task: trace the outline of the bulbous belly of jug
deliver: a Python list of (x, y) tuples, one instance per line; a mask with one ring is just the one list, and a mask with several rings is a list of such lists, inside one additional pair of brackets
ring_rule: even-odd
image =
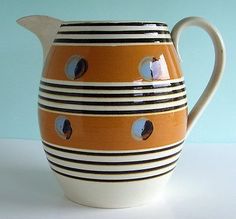
[(65, 191), (65, 195), (70, 199), (81, 204), (99, 207), (125, 207), (139, 205), (156, 198), (168, 180), (175, 167), (181, 152), (186, 131), (187, 117), (187, 101), (184, 80), (178, 62), (173, 44), (163, 45), (93, 46), (53, 45), (46, 60), (39, 90), (39, 107), (38, 112), (42, 141), (47, 158), (51, 167)]

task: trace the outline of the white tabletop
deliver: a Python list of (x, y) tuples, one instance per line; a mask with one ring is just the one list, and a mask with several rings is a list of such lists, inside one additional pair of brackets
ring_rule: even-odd
[(11, 140), (0, 139), (0, 217), (1, 219), (40, 218), (55, 218), (59, 219), (64, 218), (102, 219), (106, 218), (113, 219), (123, 218), (136, 219), (142, 218), (153, 219), (193, 219), (236, 219), (236, 172), (235, 168), (236, 148), (236, 144), (212, 144), (208, 145), (198, 144), (185, 144), (182, 155), (178, 162), (177, 167), (167, 187), (161, 200), (155, 203), (140, 207), (124, 209), (99, 209), (82, 206), (74, 203), (66, 199), (53, 174), (49, 167), (40, 143), (39, 141)]

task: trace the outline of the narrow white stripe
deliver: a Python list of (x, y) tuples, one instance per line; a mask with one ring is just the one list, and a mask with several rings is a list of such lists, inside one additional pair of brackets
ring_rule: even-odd
[(60, 27), (59, 31), (128, 31), (149, 30), (163, 30), (168, 31), (168, 27), (166, 26), (147, 25), (146, 25), (144, 26), (64, 26)]
[(52, 168), (60, 172), (70, 175), (80, 177), (95, 179), (109, 180), (109, 179), (113, 180), (124, 179), (132, 179), (146, 177), (157, 175), (164, 173), (172, 169), (177, 165), (175, 164), (174, 164), (165, 168), (161, 168), (163, 169), (147, 172), (142, 173), (126, 174), (115, 175), (95, 174), (83, 173), (72, 171), (66, 170), (55, 166), (51, 164)]
[(156, 104), (149, 104), (137, 106), (99, 106), (79, 105), (68, 104), (58, 103), (52, 103), (52, 102), (40, 99), (39, 98), (39, 103), (44, 105), (63, 109), (85, 110), (104, 111), (115, 111), (123, 111), (128, 110), (126, 111), (147, 110), (159, 109), (178, 106), (183, 104), (187, 103), (187, 99), (186, 98), (178, 101), (164, 103)]
[[(189, 107), (185, 106), (180, 108), (172, 110), (171, 110), (160, 112), (141, 113), (135, 114), (120, 114), (115, 115), (116, 118), (117, 117), (131, 117), (142, 116), (155, 115), (168, 114), (175, 113), (179, 111), (185, 110)], [(76, 114), (68, 112), (64, 112), (63, 111), (63, 115), (77, 116), (84, 117), (114, 117), (114, 116), (114, 115), (96, 114), (97, 113), (92, 114), (76, 113)], [(39, 106), (38, 108), (43, 111), (53, 113), (61, 116), (62, 112), (59, 111), (46, 109)]]
[[(124, 26), (124, 22), (126, 27), (129, 23), (132, 23), (133, 26), (140, 26), (140, 24), (148, 26), (159, 26), (157, 25), (166, 26), (167, 24), (165, 22), (156, 20), (144, 20), (140, 21), (134, 20), (98, 20), (94, 21), (92, 20), (82, 21), (78, 21), (72, 20), (74, 21), (64, 21), (61, 23), (62, 25), (79, 24), (83, 26), (91, 26), (91, 24), (95, 26), (98, 26), (102, 24), (105, 24), (107, 27), (107, 23), (109, 25), (114, 24), (113, 26), (115, 25)], [(98, 25), (95, 24), (100, 24)]]
[[(68, 153), (52, 149), (51, 148), (44, 145), (44, 149), (51, 154), (66, 158), (77, 160), (89, 161), (100, 162), (105, 162), (103, 161), (110, 162), (128, 162), (133, 161), (148, 160), (152, 159), (163, 158), (167, 156), (170, 156), (178, 152), (182, 149), (182, 146), (179, 146), (173, 149), (168, 150), (154, 153), (148, 154), (138, 155), (134, 155), (110, 156), (99, 156), (83, 155)], [(173, 156), (176, 157), (177, 155)]]
[(149, 38), (161, 38), (161, 39), (165, 38), (169, 39), (171, 38), (170, 34), (165, 34), (151, 33), (148, 33), (144, 34), (86, 34), (81, 35), (77, 34), (58, 34), (56, 35), (56, 39), (65, 39), (63, 38), (70, 39), (134, 39), (138, 38), (142, 39)]
[(42, 76), (41, 81), (42, 81), (55, 84), (67, 85), (82, 86), (142, 86), (151, 85), (155, 86), (162, 85), (168, 85), (171, 83), (181, 82), (184, 81), (184, 77), (179, 78), (175, 79), (165, 80), (157, 81), (153, 81), (149, 82), (140, 80), (141, 81), (125, 82), (88, 82), (78, 81), (60, 80), (50, 79), (43, 77)]
[(81, 101), (100, 102), (121, 102), (140, 101), (144, 101), (159, 100), (173, 98), (180, 97), (186, 95), (186, 91), (181, 92), (179, 93), (167, 95), (159, 96), (136, 97), (132, 97), (116, 98), (106, 98), (98, 97), (100, 98), (86, 97), (77, 97), (69, 96), (57, 95), (45, 93), (40, 91), (39, 94), (41, 96), (48, 98), (59, 100), (66, 100), (77, 101)]
[(185, 88), (185, 84), (173, 87), (161, 88), (161, 87), (157, 89), (149, 89), (131, 90), (98, 90), (90, 89), (92, 90), (86, 89), (77, 89), (59, 88), (55, 87), (47, 86), (41, 84), (40, 87), (41, 88), (52, 91), (56, 91), (70, 93), (74, 93), (93, 94), (133, 94), (152, 93), (158, 93), (167, 92), (171, 92), (174, 90)]
[(147, 42), (149, 43), (65, 43), (53, 42), (52, 45), (57, 46), (85, 46), (89, 47), (94, 46), (99, 46), (97, 47), (102, 46), (137, 46), (141, 45), (139, 46), (146, 45), (161, 45), (159, 44), (166, 45), (173, 45), (173, 42), (162, 42), (156, 41), (158, 42), (151, 43)]

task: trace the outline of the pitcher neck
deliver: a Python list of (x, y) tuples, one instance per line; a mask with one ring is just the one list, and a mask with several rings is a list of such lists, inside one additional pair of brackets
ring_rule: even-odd
[(168, 28), (167, 24), (159, 22), (137, 22), (131, 21), (127, 22), (116, 22), (110, 21), (108, 22), (105, 21), (101, 22), (64, 22), (61, 24), (53, 42), (53, 44), (70, 45), (113, 45), (136, 44), (159, 44), (172, 43), (171, 37)]

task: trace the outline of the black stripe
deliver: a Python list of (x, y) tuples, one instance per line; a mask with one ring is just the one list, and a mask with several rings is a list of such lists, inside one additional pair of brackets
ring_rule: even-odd
[(63, 169), (75, 172), (82, 173), (93, 174), (116, 175), (131, 174), (138, 173), (142, 173), (154, 171), (162, 169), (170, 166), (174, 164), (179, 160), (177, 159), (170, 163), (160, 166), (144, 169), (133, 170), (119, 171), (102, 171), (88, 170), (76, 168), (65, 166), (59, 164), (52, 161), (48, 159), (47, 159), (49, 163), (53, 165), (62, 169)]
[(79, 85), (72, 85), (60, 84), (52, 83), (48, 82), (40, 81), (40, 84), (43, 85), (52, 87), (63, 88), (76, 89), (80, 89), (99, 90), (135, 90), (150, 89), (154, 89), (167, 88), (179, 86), (184, 84), (184, 81), (177, 82), (164, 84), (162, 85), (143, 85), (125, 86), (97, 86)]
[(76, 34), (81, 35), (86, 34), (90, 35), (99, 34), (140, 34), (151, 33), (166, 34), (170, 34), (170, 32), (165, 30), (126, 30), (112, 31), (101, 31), (95, 30), (97, 31), (90, 30), (88, 31), (58, 31), (57, 34), (62, 34), (66, 35), (71, 34)]
[(82, 101), (64, 100), (59, 99), (61, 100), (45, 97), (38, 95), (39, 99), (45, 100), (50, 102), (57, 103), (67, 104), (80, 105), (99, 106), (129, 106), (140, 105), (157, 104), (162, 103), (173, 102), (181, 100), (186, 98), (186, 95), (180, 96), (181, 97), (163, 99), (159, 100), (155, 100), (143, 101), (145, 100), (137, 101), (119, 102), (100, 102)]
[(109, 179), (99, 179), (87, 178), (74, 176), (60, 172), (56, 170), (51, 167), (52, 170), (57, 173), (66, 177), (72, 178), (75, 179), (88, 181), (99, 182), (115, 183), (120, 182), (128, 182), (137, 181), (146, 180), (154, 178), (160, 177), (169, 173), (173, 171), (175, 167), (163, 173), (151, 176), (139, 178), (129, 179), (121, 179), (117, 180)]
[(81, 22), (77, 23), (65, 23), (61, 24), (61, 27), (66, 26), (146, 26), (150, 25), (161, 26), (167, 26), (167, 24), (161, 22), (155, 23), (157, 22), (151, 23), (153, 22), (118, 22), (114, 23), (110, 22)]
[(38, 103), (39, 107), (53, 111), (62, 112), (72, 113), (76, 114), (80, 114), (99, 115), (123, 115), (140, 114), (151, 113), (164, 112), (174, 110), (187, 106), (187, 103), (176, 106), (163, 108), (157, 109), (138, 110), (125, 110), (113, 111), (115, 110), (109, 111), (105, 111), (87, 110), (67, 109), (63, 108), (53, 107), (44, 105), (40, 103)]
[(166, 151), (174, 149), (178, 147), (183, 144), (184, 141), (181, 141), (181, 142), (168, 147), (163, 148), (161, 147), (157, 149), (147, 151), (129, 152), (88, 152), (75, 150), (67, 149), (55, 146), (54, 146), (43, 141), (41, 142), (47, 147), (51, 149), (67, 153), (83, 155), (94, 156), (127, 156), (140, 155), (149, 154)]
[(107, 98), (132, 97), (139, 97), (156, 96), (160, 96), (172, 94), (176, 94), (185, 91), (185, 88), (178, 89), (170, 91), (164, 92), (160, 92), (142, 93), (131, 93), (119, 94), (121, 93), (115, 94), (111, 94), (103, 93), (105, 94), (93, 93), (82, 93), (68, 92), (54, 91), (45, 89), (40, 87), (39, 90), (39, 91), (51, 94), (58, 95), (68, 96), (77, 97), (96, 97)]
[(54, 43), (89, 43), (93, 44), (94, 43), (147, 43), (164, 42), (172, 42), (171, 38), (127, 38), (109, 39), (100, 39), (102, 38), (94, 39), (78, 39), (60, 38), (56, 38), (54, 41)]
[(162, 161), (173, 157), (179, 154), (180, 154), (181, 150), (173, 154), (163, 157), (151, 159), (145, 160), (136, 161), (132, 161), (114, 162), (108, 162), (90, 161), (75, 159), (63, 157), (53, 154), (49, 152), (44, 149), (45, 153), (50, 156), (58, 159), (74, 163), (79, 163), (93, 165), (128, 165), (133, 165), (149, 163)]

